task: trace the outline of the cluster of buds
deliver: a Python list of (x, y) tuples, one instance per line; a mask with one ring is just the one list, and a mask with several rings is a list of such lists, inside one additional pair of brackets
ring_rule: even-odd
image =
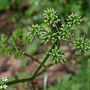
[(65, 55), (65, 53), (63, 49), (59, 50), (57, 46), (56, 45), (54, 49), (52, 49), (52, 50), (49, 54), (51, 55), (53, 63), (55, 64), (59, 64), (57, 63), (61, 62), (63, 63), (67, 60), (62, 56)]
[(74, 26), (74, 27), (79, 24), (80, 24), (81, 20), (82, 21), (81, 17), (76, 14), (73, 13), (69, 15), (67, 19), (68, 24)]
[(6, 90), (8, 86), (5, 84), (7, 81), (8, 80), (7, 77), (3, 77), (2, 80), (4, 83), (0, 85), (0, 90)]
[(76, 48), (77, 48), (77, 52), (81, 53), (82, 51), (85, 52), (89, 51), (90, 50), (90, 46), (88, 42), (88, 39), (86, 39), (83, 37), (80, 38), (80, 37), (76, 39), (77, 40), (73, 42)]
[(56, 26), (54, 25), (60, 21), (60, 19), (58, 19), (57, 12), (52, 8), (47, 8), (47, 10), (45, 10), (43, 15), (44, 17), (44, 21), (47, 25), (51, 25)]
[[(33, 25), (27, 29), (29, 29), (29, 32), (28, 32), (26, 37), (25, 41), (27, 45), (28, 44), (31, 43), (35, 38), (35, 37), (39, 36), (41, 31), (42, 31), (42, 28), (37, 24)], [(28, 41), (27, 43), (26, 41), (27, 41), (26, 39), (30, 39)]]

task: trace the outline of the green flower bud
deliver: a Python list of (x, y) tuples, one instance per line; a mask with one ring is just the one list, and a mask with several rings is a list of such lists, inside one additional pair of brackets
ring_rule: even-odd
[(8, 46), (5, 50), (5, 54), (10, 55), (12, 52), (12, 47)]
[(21, 57), (24, 53), (22, 50), (16, 50), (16, 52), (14, 54), (15, 58), (17, 59)]
[(83, 37), (79, 38), (77, 38), (75, 42), (73, 42), (76, 48), (77, 48), (77, 52), (81, 53), (83, 50), (85, 52), (90, 50), (90, 46), (88, 42), (88, 40)]
[(72, 14), (68, 16), (67, 21), (68, 26), (69, 25), (73, 25), (74, 27), (79, 24), (80, 24), (81, 20), (82, 21), (81, 17), (76, 14), (73, 14), (72, 12)]
[(43, 41), (45, 45), (47, 42), (52, 42), (53, 43), (55, 41), (56, 37), (56, 33), (53, 33), (53, 34), (50, 32), (44, 32), (44, 30), (41, 34), (41, 36), (40, 36), (42, 40), (42, 43)]
[(7, 42), (7, 37), (3, 34), (1, 34), (0, 39), (0, 45), (1, 47), (5, 47)]
[(29, 33), (28, 31), (27, 35), (30, 39), (30, 43), (31, 42), (36, 38), (34, 37), (40, 36), (40, 34), (42, 30), (42, 28), (37, 24), (35, 25), (31, 25), (33, 26), (29, 27)]
[(47, 10), (45, 10), (43, 15), (44, 17), (44, 22), (48, 25), (52, 25), (55, 26), (53, 25), (57, 23), (61, 20), (59, 18), (58, 20), (57, 12), (52, 8), (47, 8)]
[(52, 50), (50, 53), (50, 54), (52, 58), (53, 63), (58, 64), (60, 62), (64, 63), (66, 60), (63, 56), (65, 54), (63, 49), (61, 50), (58, 49), (57, 46), (53, 49)]

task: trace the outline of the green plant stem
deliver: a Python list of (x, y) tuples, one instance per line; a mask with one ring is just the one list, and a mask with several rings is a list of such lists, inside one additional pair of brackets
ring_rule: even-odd
[(20, 79), (7, 82), (6, 85), (10, 86), (11, 85), (21, 83), (23, 83), (27, 81), (31, 81), (33, 79), (31, 78), (27, 78), (23, 79)]
[(69, 42), (70, 43), (74, 43), (72, 41), (67, 39), (62, 39), (65, 41)]
[(61, 15), (59, 16), (62, 23), (62, 24), (66, 25), (66, 23), (64, 19), (63, 15)]
[(51, 48), (50, 51), (49, 51), (44, 59), (36, 70), (32, 77), (34, 79), (37, 75), (37, 74), (44, 64), (50, 55), (49, 52), (53, 51), (51, 50), (55, 48), (55, 44), (56, 46), (58, 42), (58, 39)]
[[(41, 62), (37, 60), (37, 59), (26, 53), (23, 54), (26, 56), (27, 56), (33, 60), (39, 63), (40, 65), (41, 63)], [(47, 68), (45, 67), (47, 66), (43, 65), (44, 68)]]
[[(48, 68), (46, 68), (39, 73), (38, 73), (41, 68), (43, 67), (45, 62), (46, 62), (50, 55), (49, 52), (53, 51), (51, 50), (55, 48), (55, 45), (59, 44), (58, 43), (58, 39), (51, 48), (44, 59), (39, 66), (35, 72), (32, 77), (23, 79), (15, 80), (11, 81), (6, 83), (6, 85), (14, 85), (12, 84), (22, 83), (23, 81), (23, 83), (27, 81), (30, 81), (34, 79), (38, 76), (45, 72), (47, 69)], [(35, 59), (33, 57), (25, 53), (25, 55), (33, 59), (34, 61)], [(53, 65), (54, 64), (51, 64), (46, 67), (49, 67)], [(15, 47), (14, 46), (14, 48), (15, 48)]]
[[(6, 83), (6, 85), (9, 85), (7, 86), (19, 83), (21, 83), (24, 82), (22, 83), (33, 80), (34, 79), (38, 76), (40, 75), (47, 70), (46, 68), (42, 71), (39, 73), (38, 73), (41, 68), (44, 64), (50, 55), (49, 53), (48, 53), (44, 59), (39, 66), (32, 77), (23, 79), (14, 80)], [(49, 52), (50, 52), (53, 51), (51, 50), (55, 48), (55, 44), (56, 46), (58, 42), (58, 39), (51, 48)], [(48, 67), (50, 66), (52, 65), (48, 65)]]
[(54, 23), (55, 29), (56, 27), (57, 32), (59, 32), (57, 25)]
[[(27, 81), (30, 81), (34, 79), (38, 76), (40, 75), (48, 69), (46, 68), (39, 73), (38, 73), (41, 68), (43, 67), (45, 62), (46, 62), (50, 55), (49, 52), (53, 51), (51, 50), (55, 48), (55, 45), (59, 44), (58, 43), (58, 39), (51, 48), (44, 59), (39, 66), (35, 72), (32, 77), (23, 79), (15, 80), (11, 81), (6, 83), (6, 85), (11, 85), (19, 83), (22, 83), (23, 81), (23, 83)], [(48, 67), (51, 66), (50, 64)], [(27, 54), (26, 53), (26, 55), (27, 55)]]
[[(11, 85), (20, 83), (24, 82), (22, 83), (33, 80), (33, 78), (31, 76), (30, 78), (20, 79), (7, 82), (6, 85), (10, 86)], [(40, 73), (39, 72), (37, 76), (39, 76), (47, 70), (45, 67)], [(48, 68), (53, 65), (55, 64), (50, 64), (46, 66), (48, 67), (46, 68)], [(1, 84), (0, 83), (0, 85), (1, 85)]]
[[(35, 58), (28, 54), (24, 52), (24, 55), (30, 58), (40, 64), (42, 62), (39, 61)], [(9, 45), (13, 47), (14, 51), (15, 50), (17, 49), (13, 46), (15, 45), (13, 45), (8, 42)], [(45, 67), (47, 66), (43, 65), (44, 68), (47, 68)], [(19, 47), (18, 50), (20, 50)]]
[(48, 70), (46, 69), (48, 68), (52, 66), (55, 64), (49, 64), (47, 67), (47, 68), (45, 68), (40, 72), (39, 72), (37, 76), (41, 75), (42, 74), (46, 71)]
[[(57, 46), (59, 50), (60, 47), (60, 41), (58, 39), (58, 43)], [(57, 31), (58, 33), (59, 31), (57, 25), (54, 23), (55, 27)]]

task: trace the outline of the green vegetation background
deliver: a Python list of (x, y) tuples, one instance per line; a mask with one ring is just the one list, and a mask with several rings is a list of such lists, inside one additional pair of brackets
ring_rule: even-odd
[[(76, 36), (86, 35), (90, 42), (90, 0), (0, 0), (0, 14), (2, 14), (4, 12), (8, 12), (12, 13), (10, 15), (12, 22), (16, 24), (16, 25), (15, 29), (19, 27), (22, 28), (26, 29), (26, 26), (36, 23), (36, 22), (43, 25), (43, 23), (41, 23), (42, 19), (43, 19), (42, 15), (43, 11), (44, 10), (49, 7), (51, 7), (55, 9), (58, 12), (59, 16), (60, 19), (63, 24), (65, 24), (65, 19), (68, 15), (72, 13), (76, 13), (77, 14), (83, 18), (83, 21), (79, 27), (79, 29), (75, 31)], [(63, 76), (63, 79), (60, 77), (57, 78), (57, 84), (53, 87), (51, 84), (49, 90), (90, 90), (90, 52), (88, 52), (81, 58), (77, 58), (77, 62), (78, 62), (77, 66), (79, 69), (79, 70), (75, 76), (69, 75), (67, 75)], [(31, 55), (32, 54), (35, 52), (39, 45), (40, 44), (36, 42), (36, 43), (30, 45), (29, 51), (30, 50), (32, 51)], [(2, 30), (0, 30), (1, 31), (0, 33), (4, 31)], [(36, 45), (37, 43), (37, 48), (36, 48), (35, 44)], [(33, 50), (32, 47), (35, 47)], [(37, 39), (36, 41), (38, 41)]]

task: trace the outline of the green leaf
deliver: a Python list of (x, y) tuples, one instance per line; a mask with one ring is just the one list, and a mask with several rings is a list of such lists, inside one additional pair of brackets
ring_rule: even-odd
[(24, 59), (23, 59), (21, 63), (22, 67), (25, 67), (27, 65), (28, 61), (26, 58)]
[(17, 72), (16, 74), (18, 78), (18, 79), (22, 79), (25, 78), (24, 74), (21, 72)]

